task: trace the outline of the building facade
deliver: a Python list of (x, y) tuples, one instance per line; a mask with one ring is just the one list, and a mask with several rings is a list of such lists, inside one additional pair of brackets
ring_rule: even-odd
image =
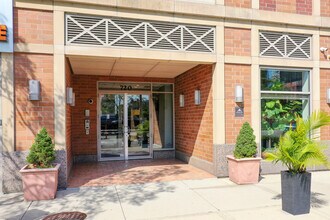
[[(232, 152), (241, 125), (247, 121), (253, 126), (259, 148), (259, 156), (265, 149), (274, 147), (280, 135), (294, 125), (294, 113), (306, 118), (313, 110), (329, 111), (327, 91), (330, 86), (330, 63), (327, 49), (330, 45), (330, 0), (102, 0), (98, 1), (80, 0), (18, 0), (13, 2), (8, 0), (4, 4), (11, 9), (0, 13), (0, 24), (7, 27), (6, 40), (0, 41), (1, 65), (2, 159), (2, 187), (4, 192), (12, 192), (21, 190), (19, 170), (25, 163), (25, 158), (37, 132), (44, 126), (54, 139), (58, 160), (61, 164), (59, 187), (65, 187), (73, 164), (89, 161), (123, 160), (153, 158), (177, 158), (219, 176), (227, 176), (226, 155)], [(262, 162), (262, 173), (276, 172), (281, 168)], [(327, 142), (330, 138), (329, 127), (320, 131), (320, 140)]]

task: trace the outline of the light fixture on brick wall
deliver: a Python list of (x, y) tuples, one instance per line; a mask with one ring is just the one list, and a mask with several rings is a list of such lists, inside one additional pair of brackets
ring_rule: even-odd
[(182, 94), (180, 94), (179, 99), (179, 105), (180, 107), (184, 107), (184, 95)]
[(28, 95), (29, 100), (34, 101), (36, 101), (41, 100), (40, 87), (40, 81), (36, 80), (29, 80), (29, 97)]
[(330, 88), (329, 89), (328, 87), (326, 96), (327, 100), (327, 104), (330, 104)]
[(235, 88), (235, 102), (238, 103), (243, 103), (244, 97), (243, 91), (243, 87), (239, 85), (236, 85)]
[(195, 105), (200, 105), (201, 103), (201, 92), (198, 88), (196, 91), (195, 89), (195, 96), (194, 94), (195, 98)]
[(321, 46), (320, 51), (324, 56), (327, 60), (330, 60), (330, 55), (328, 53), (328, 48), (326, 47), (322, 47)]
[(72, 96), (72, 101), (71, 106), (75, 106), (75, 93), (73, 91)]
[(66, 92), (66, 103), (71, 105), (73, 102), (73, 88), (69, 87), (67, 87)]

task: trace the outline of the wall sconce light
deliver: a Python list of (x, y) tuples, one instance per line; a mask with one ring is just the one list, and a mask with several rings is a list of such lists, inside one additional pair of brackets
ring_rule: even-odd
[(328, 52), (328, 48), (326, 47), (322, 47), (321, 46), (320, 51), (324, 56), (327, 60), (330, 60), (330, 54), (329, 56), (327, 50)]
[(329, 89), (328, 87), (326, 96), (327, 98), (327, 104), (330, 104), (330, 88)]
[(41, 99), (40, 90), (40, 81), (36, 80), (29, 80), (29, 100), (34, 101), (40, 100)]
[(184, 107), (184, 95), (182, 94), (180, 94), (179, 99), (179, 105), (180, 107)]
[(198, 88), (196, 91), (195, 89), (195, 105), (200, 105), (201, 103), (201, 92)]
[(244, 99), (243, 94), (243, 87), (239, 85), (236, 85), (235, 90), (235, 102), (238, 103), (242, 103)]
[(75, 93), (73, 91), (72, 96), (72, 101), (71, 106), (75, 106)]
[(66, 99), (66, 103), (71, 105), (73, 102), (73, 89), (71, 87), (67, 87)]

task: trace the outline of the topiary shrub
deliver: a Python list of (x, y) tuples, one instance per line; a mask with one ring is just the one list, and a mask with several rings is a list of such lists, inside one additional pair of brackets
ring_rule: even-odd
[(27, 157), (27, 162), (31, 165), (28, 167), (32, 168), (36, 168), (34, 167), (41, 168), (47, 168), (52, 167), (52, 163), (55, 159), (55, 150), (54, 145), (52, 139), (45, 128), (42, 128), (38, 134), (37, 134), (34, 142)]
[(248, 122), (245, 122), (242, 127), (237, 137), (236, 142), (234, 153), (235, 158), (239, 159), (242, 158), (246, 158), (253, 157), (256, 155), (257, 151), (257, 145), (255, 141), (255, 135), (253, 134), (253, 130)]

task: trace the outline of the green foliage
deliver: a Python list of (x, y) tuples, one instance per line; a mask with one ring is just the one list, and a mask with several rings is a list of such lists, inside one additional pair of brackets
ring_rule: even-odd
[(38, 134), (37, 134), (34, 142), (27, 157), (27, 162), (31, 164), (35, 167), (42, 168), (47, 168), (52, 167), (52, 163), (55, 159), (55, 152), (54, 145), (52, 141), (52, 139), (45, 128), (42, 128)]
[(295, 173), (300, 173), (305, 172), (308, 166), (319, 165), (324, 165), (329, 166), (329, 163), (327, 157), (324, 152), (325, 147), (320, 142), (316, 141), (316, 133), (319, 128), (330, 124), (330, 117), (327, 113), (323, 112), (313, 112), (307, 120), (303, 120), (301, 117), (297, 116), (296, 121), (297, 126), (295, 130), (291, 129), (282, 136), (281, 137), (278, 145), (274, 151), (265, 153), (266, 160), (271, 161), (275, 163), (281, 162), (288, 168), (290, 172)]
[[(264, 134), (264, 138), (266, 138), (274, 143), (277, 142), (279, 134), (287, 131), (289, 126), (293, 124), (295, 120), (295, 114), (299, 114), (300, 117), (302, 113), (303, 101), (301, 100), (289, 100), (271, 99), (267, 99), (263, 101), (262, 110), (261, 108), (262, 122), (261, 120), (262, 131), (266, 131), (266, 134)], [(270, 91), (283, 91), (285, 85), (281, 82), (279, 77), (274, 77), (269, 81), (270, 85)]]
[(294, 122), (295, 118), (295, 113), (297, 113), (301, 116), (302, 108), (302, 101), (300, 100), (279, 100), (273, 99), (275, 100), (267, 100), (264, 105), (262, 109), (262, 130), (267, 131), (268, 136), (272, 136), (276, 130), (284, 132), (287, 128), (287, 125), (289, 125)]
[(235, 158), (239, 159), (242, 158), (246, 158), (253, 157), (256, 155), (257, 151), (257, 145), (255, 141), (255, 135), (253, 134), (253, 130), (248, 122), (245, 122), (242, 127), (237, 138), (234, 153)]
[(137, 126), (137, 134), (140, 136), (147, 135), (147, 134), (149, 131), (149, 120), (145, 120), (145, 121)]

